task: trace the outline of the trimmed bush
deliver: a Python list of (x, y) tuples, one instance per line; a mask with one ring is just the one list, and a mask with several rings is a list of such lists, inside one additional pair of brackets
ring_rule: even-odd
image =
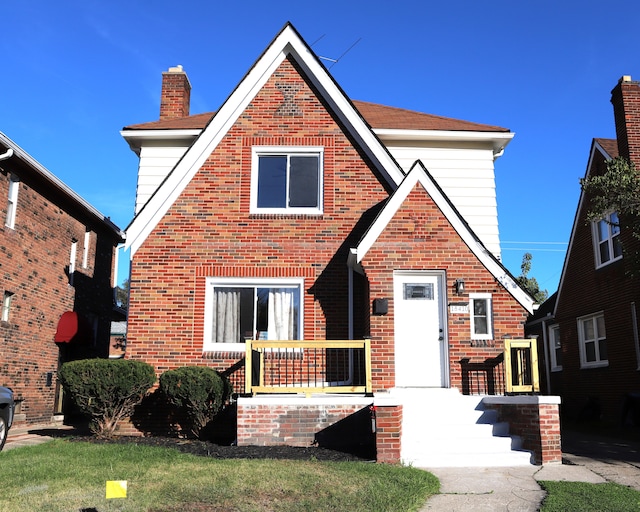
[(215, 417), (222, 408), (230, 393), (230, 386), (227, 379), (223, 377), (216, 371), (208, 367), (188, 366), (164, 372), (159, 378), (160, 388), (170, 403), (178, 409), (186, 419), (186, 423), (183, 427), (187, 434), (196, 438), (200, 438), (206, 425)]
[(108, 437), (112, 436), (120, 420), (133, 414), (135, 406), (139, 403), (156, 380), (155, 372), (152, 366), (144, 362), (121, 359), (116, 360), (100, 359), (88, 359), (64, 363), (58, 373), (58, 378), (68, 396), (82, 412), (91, 418), (90, 427), (93, 433), (101, 437)]

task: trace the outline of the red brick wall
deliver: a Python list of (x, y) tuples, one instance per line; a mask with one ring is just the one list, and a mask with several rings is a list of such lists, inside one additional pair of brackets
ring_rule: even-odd
[(386, 463), (397, 464), (401, 462), (401, 444), (402, 430), (403, 410), (402, 405), (397, 405), (393, 406), (375, 406), (376, 428), (376, 438), (377, 462)]
[(522, 448), (533, 452), (536, 464), (561, 463), (562, 459), (560, 426), (559, 405), (551, 403), (492, 403), (488, 406), (498, 411), (499, 421), (509, 422), (510, 434), (520, 436), (523, 442)]
[(281, 405), (277, 403), (261, 405), (245, 405), (238, 403), (237, 425), (238, 445), (243, 446), (255, 445), (260, 446), (285, 445), (296, 446), (311, 446), (314, 442), (316, 433), (344, 419), (362, 409), (362, 405)]
[[(207, 277), (303, 277), (304, 339), (348, 339), (347, 296), (347, 241), (360, 239), (362, 227), (353, 228), (364, 213), (387, 197), (384, 187), (313, 90), (302, 78), (291, 62), (285, 60), (240, 117), (135, 255), (131, 266), (131, 288), (127, 340), (128, 357), (144, 360), (155, 366), (158, 372), (188, 364), (208, 365), (223, 371), (234, 365), (243, 354), (203, 353), (205, 283)], [(324, 147), (324, 213), (320, 216), (288, 215), (251, 215), (249, 211), (252, 145), (312, 145)], [(293, 101), (298, 108), (293, 114), (281, 111), (284, 101), (282, 86), (297, 89)]]
[[(9, 174), (0, 173), (0, 298), (5, 291), (14, 293), (9, 321), (0, 323), (0, 384), (12, 387), (17, 397), (23, 400), (21, 412), (25, 414), (27, 423), (48, 422), (54, 413), (56, 378), (60, 348), (53, 341), (58, 321), (63, 312), (72, 309), (97, 319), (97, 342), (84, 347), (63, 347), (67, 352), (64, 357), (107, 355), (112, 299), (111, 277), (115, 242), (112, 235), (105, 235), (103, 227), (92, 225), (95, 221), (70, 212), (70, 207), (58, 196), (53, 196), (49, 187), (41, 191), (42, 185), (23, 169), (13, 167), (13, 160), (2, 161), (2, 167), (10, 173), (14, 172), (20, 179), (15, 230), (5, 226), (9, 179)], [(74, 237), (77, 241), (76, 272), (71, 286), (68, 274), (71, 244)], [(87, 268), (82, 267), (85, 233), (87, 228), (91, 231)], [(47, 385), (47, 373), (53, 373), (52, 385)]]
[[(386, 297), (390, 299), (388, 315), (371, 317), (372, 364), (377, 370), (374, 376), (374, 392), (395, 386), (394, 364), (388, 364), (394, 360), (394, 329), (393, 270), (437, 270), (446, 272), (446, 291), (452, 302), (469, 301), (468, 293), (492, 293), (494, 340), (478, 343), (485, 346), (472, 346), (469, 314), (450, 314), (448, 318), (449, 354), (451, 385), (460, 388), (462, 379), (460, 360), (468, 357), (471, 363), (483, 361), (496, 356), (504, 350), (503, 338), (522, 338), (526, 312), (512, 296), (499, 284), (491, 273), (481, 264), (447, 221), (422, 186), (418, 184), (411, 193), (363, 260), (362, 264), (369, 280), (371, 297)], [(463, 296), (451, 296), (457, 278), (465, 278), (465, 292)]]

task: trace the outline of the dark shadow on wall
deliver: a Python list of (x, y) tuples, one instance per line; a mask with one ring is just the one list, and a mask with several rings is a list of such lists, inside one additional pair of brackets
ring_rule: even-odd
[(354, 455), (361, 458), (371, 460), (376, 460), (376, 437), (373, 431), (373, 424), (371, 411), (369, 407), (365, 407), (357, 412), (318, 432), (315, 436), (315, 444), (319, 447), (333, 450)]

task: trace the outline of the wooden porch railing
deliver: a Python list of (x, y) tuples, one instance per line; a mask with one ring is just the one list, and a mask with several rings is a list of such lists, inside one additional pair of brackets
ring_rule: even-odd
[(505, 343), (505, 351), (494, 358), (488, 358), (481, 362), (471, 362), (469, 358), (465, 358), (460, 361), (462, 373), (462, 394), (472, 395), (476, 394), (497, 395), (524, 393), (539, 393), (539, 375), (537, 353), (537, 339), (508, 340)]
[(372, 393), (371, 366), (371, 339), (362, 340), (278, 340), (247, 340), (245, 360), (245, 394), (265, 393), (303, 393), (308, 396), (314, 393)]

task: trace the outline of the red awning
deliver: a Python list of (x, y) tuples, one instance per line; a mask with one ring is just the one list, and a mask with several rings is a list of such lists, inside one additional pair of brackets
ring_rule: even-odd
[(78, 313), (71, 311), (66, 311), (61, 317), (59, 321), (54, 339), (55, 343), (70, 343), (78, 333), (80, 328), (80, 322)]

